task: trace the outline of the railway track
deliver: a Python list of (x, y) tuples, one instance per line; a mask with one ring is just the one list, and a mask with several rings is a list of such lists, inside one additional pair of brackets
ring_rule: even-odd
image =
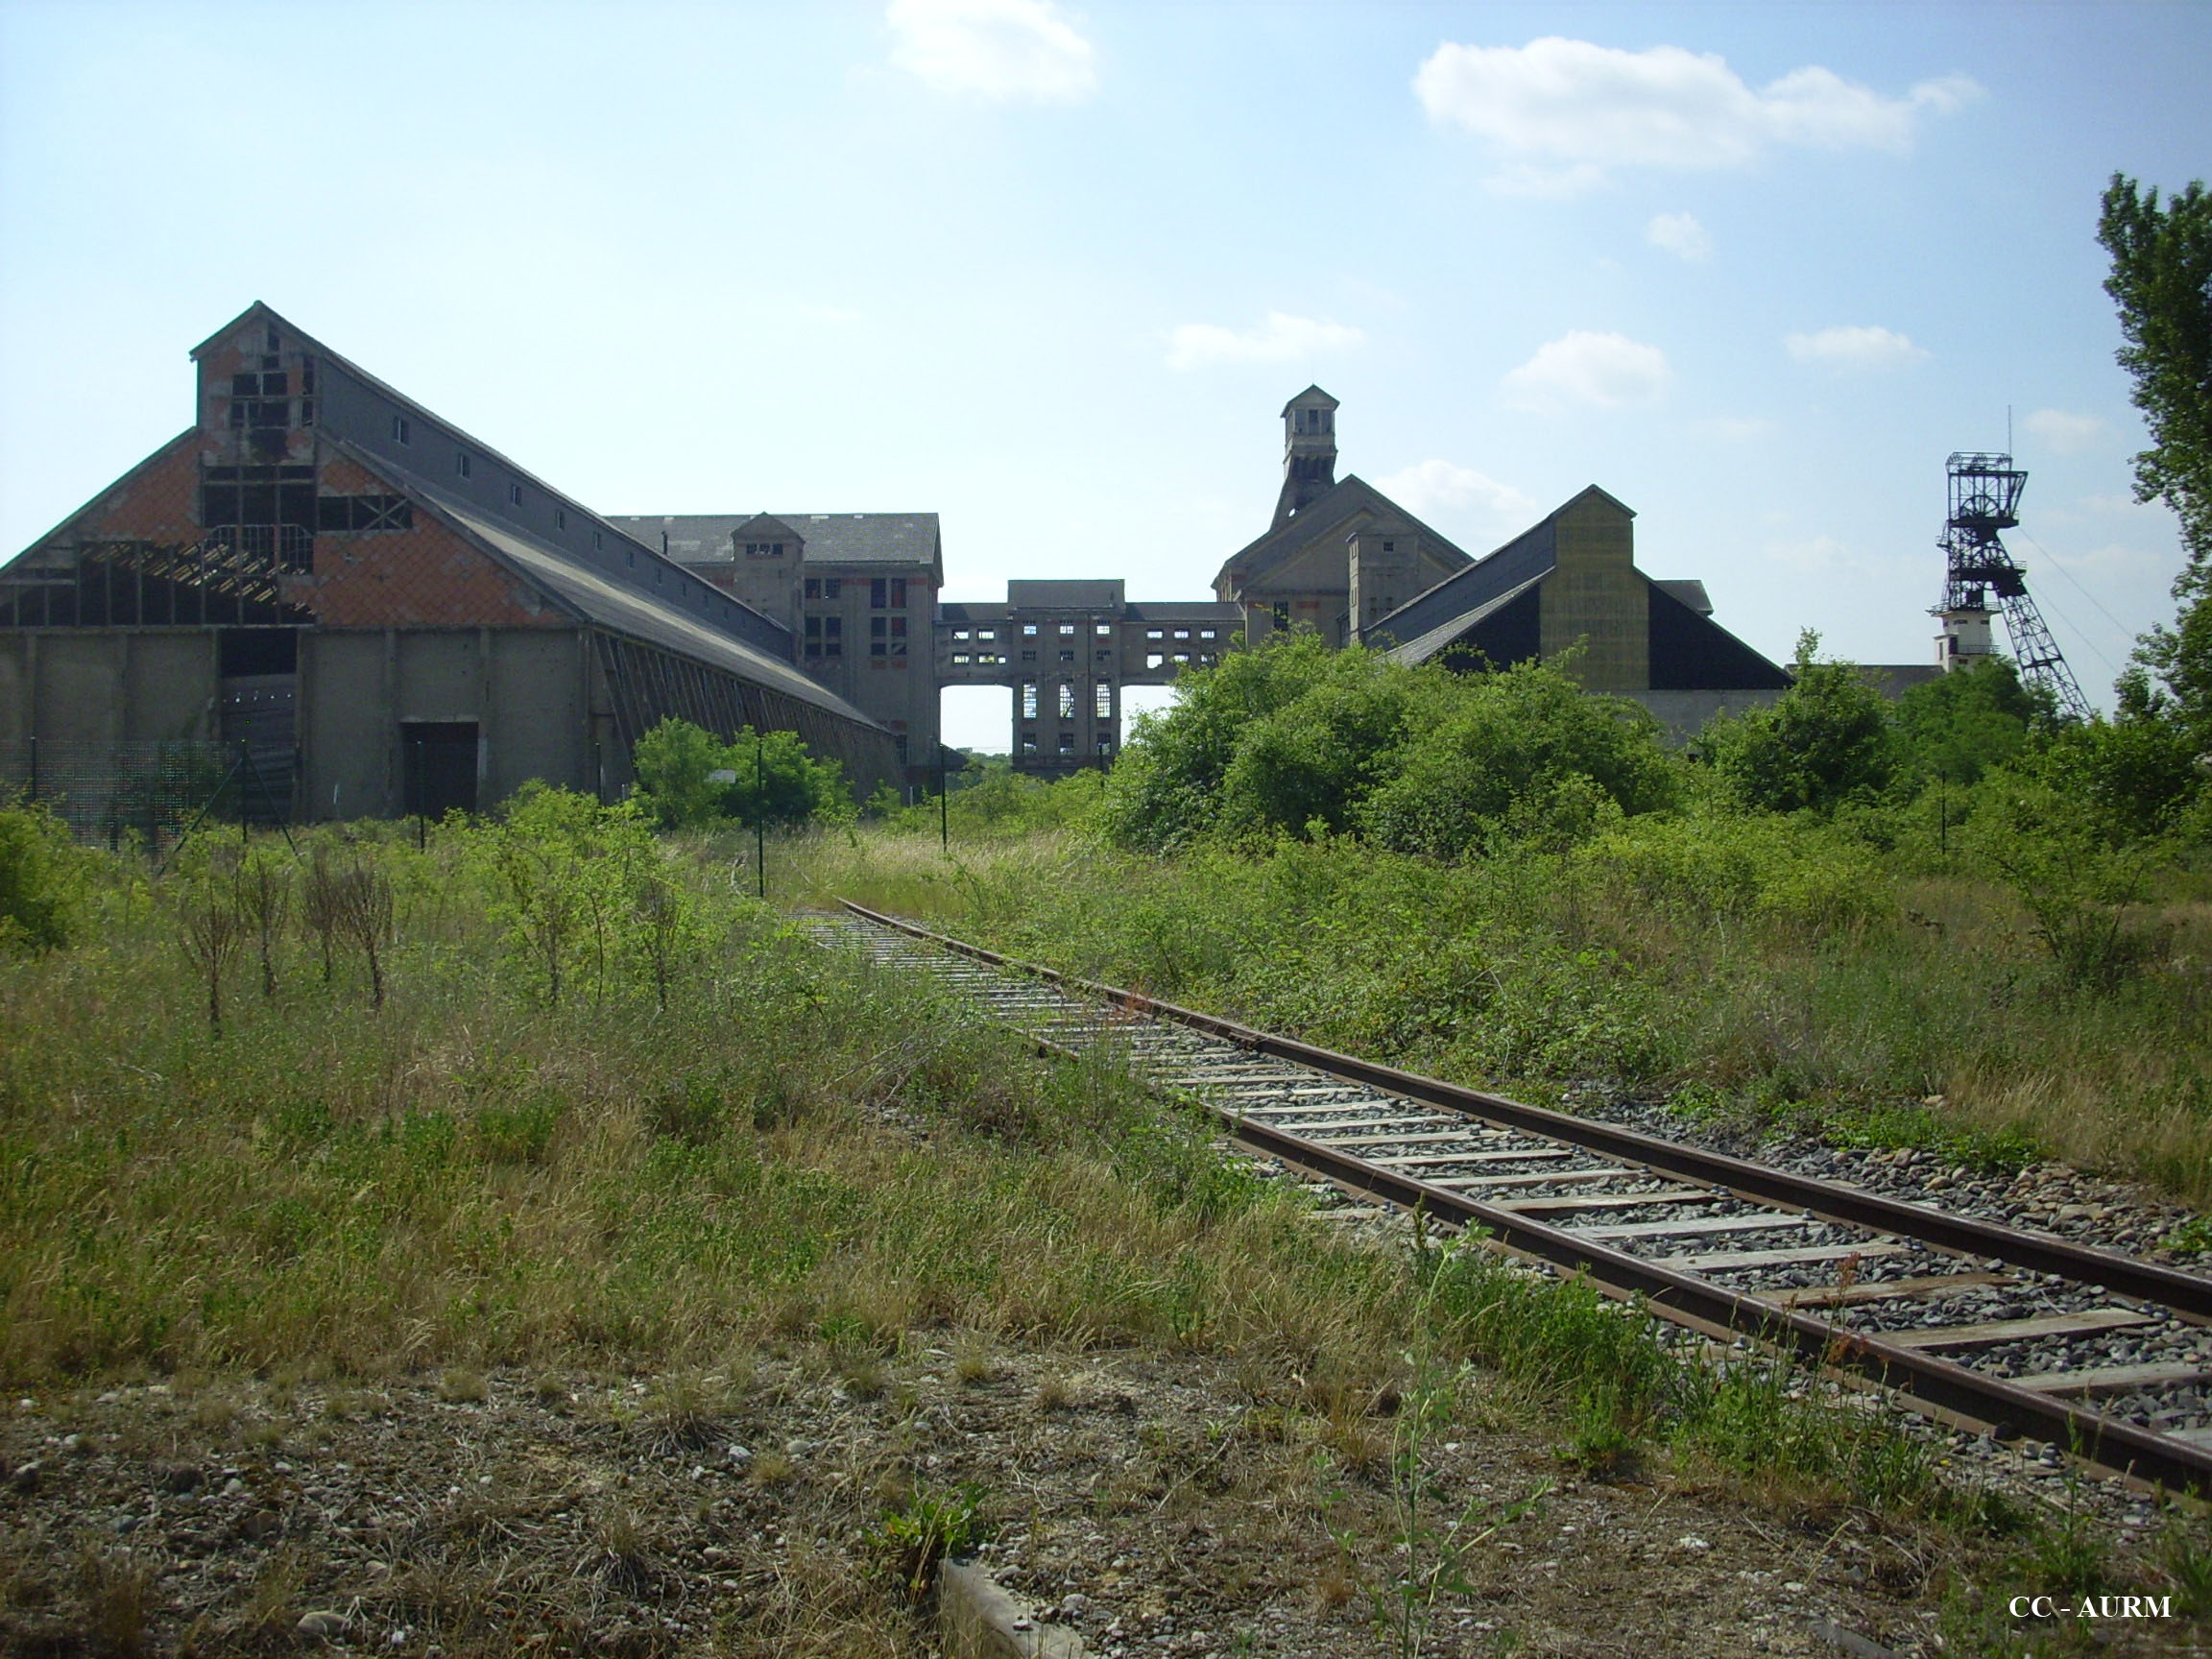
[(1397, 1070), (998, 955), (848, 902), (845, 914), (809, 919), (817, 938), (904, 971), (923, 971), (1040, 1042), (1074, 1053), (1105, 1044), (1147, 1086), (1202, 1103), (1239, 1144), (1362, 1200), (1421, 1212), (1440, 1228), (1481, 1228), (1497, 1247), (1588, 1278), (1610, 1294), (1641, 1299), (1652, 1313), (1716, 1337), (1759, 1339), (1812, 1364), (1871, 1380), (1936, 1419), (2003, 1438), (2032, 1436), (2151, 1485), (2212, 1494), (2212, 1280), (2136, 1259), (1819, 1180)]

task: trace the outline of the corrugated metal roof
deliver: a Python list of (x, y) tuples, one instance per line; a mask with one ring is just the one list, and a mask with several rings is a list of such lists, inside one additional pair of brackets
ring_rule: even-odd
[(795, 667), (645, 594), (627, 589), (576, 563), (566, 552), (527, 537), (438, 492), (419, 488), (432, 507), (590, 623), (684, 655), (875, 729), (881, 726)]
[(1538, 585), (1545, 577), (1539, 574), (1481, 604), (1472, 611), (1458, 614), (1409, 642), (1390, 649), (1384, 654), (1393, 661), (1409, 666), (1429, 661), (1482, 622)]

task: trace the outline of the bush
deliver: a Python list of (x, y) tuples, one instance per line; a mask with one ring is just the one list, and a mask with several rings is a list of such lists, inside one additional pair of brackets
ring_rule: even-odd
[(64, 824), (44, 809), (27, 805), (0, 808), (0, 953), (34, 954), (69, 944), (76, 934), (82, 877), (79, 857)]
[(771, 732), (758, 736), (747, 726), (727, 745), (693, 724), (670, 716), (640, 737), (632, 754), (641, 799), (656, 820), (665, 828), (703, 828), (724, 821), (789, 827), (815, 821), (843, 822), (856, 815), (837, 760), (813, 757), (795, 732)]
[(1678, 769), (1660, 747), (1655, 722), (1626, 700), (1587, 694), (1557, 665), (1527, 663), (1497, 673), (1460, 675), (1435, 664), (1411, 669), (1358, 648), (1335, 651), (1302, 634), (1183, 678), (1173, 709), (1143, 722), (1109, 781), (1099, 821), (1109, 839), (1133, 850), (1160, 854), (1208, 837), (1311, 839), (1352, 831), (1386, 849), (1452, 859), (1493, 853), (1507, 842), (1571, 846), (1620, 817), (1671, 805), (1678, 793)]
[(1827, 813), (1851, 798), (1879, 794), (1889, 782), (1895, 762), (1886, 705), (1880, 693), (1852, 662), (1815, 661), (1819, 636), (1809, 630), (1800, 636), (1792, 668), (1793, 684), (1771, 708), (1753, 710), (1741, 717), (1719, 716), (1706, 728), (1699, 743), (1737, 803), (1754, 811), (1786, 812), (1806, 808)]
[(1765, 815), (1704, 815), (1682, 819), (1641, 819), (1599, 835), (1576, 855), (1581, 869), (1618, 895), (1699, 917), (1759, 917), (1810, 929), (1842, 928), (1893, 916), (1897, 901), (1892, 880), (1874, 850), (1818, 822)]

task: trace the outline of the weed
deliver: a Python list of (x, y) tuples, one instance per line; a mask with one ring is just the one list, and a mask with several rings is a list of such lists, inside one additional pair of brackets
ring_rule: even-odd
[(438, 1386), (438, 1398), (448, 1404), (482, 1404), (489, 1398), (489, 1389), (486, 1380), (480, 1372), (465, 1366), (449, 1366), (441, 1376)]
[(125, 1550), (84, 1549), (78, 1558), (78, 1577), (85, 1605), (84, 1622), (96, 1650), (119, 1659), (135, 1659), (146, 1650), (147, 1623), (156, 1603), (156, 1575), (150, 1563)]
[(991, 1529), (983, 1515), (981, 1489), (965, 1483), (949, 1491), (915, 1490), (902, 1503), (886, 1510), (871, 1538), (874, 1549), (882, 1556), (908, 1601), (920, 1603), (927, 1598), (939, 1561), (969, 1554), (988, 1538)]
[(2201, 1516), (2193, 1516), (2176, 1509), (2168, 1514), (2158, 1540), (2157, 1560), (2167, 1582), (2171, 1585), (2177, 1609), (2189, 1618), (2212, 1623), (2212, 1528)]

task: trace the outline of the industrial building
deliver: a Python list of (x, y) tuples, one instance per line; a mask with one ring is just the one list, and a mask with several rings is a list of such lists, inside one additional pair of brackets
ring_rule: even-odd
[(676, 714), (726, 734), (745, 725), (799, 732), (816, 751), (836, 757), (862, 792), (901, 776), (893, 733), (795, 665), (790, 625), (710, 584), (256, 303), (199, 345), (193, 423), (0, 571), (0, 783), (31, 783), (81, 822), (194, 746), (249, 756), (260, 812), (294, 819), (394, 815), (489, 805), (533, 778), (613, 797), (629, 782), (631, 745), (661, 718)]
[(1532, 527), (1477, 561), (1358, 476), (1335, 479), (1337, 400), (1315, 385), (1286, 403), (1284, 479), (1270, 529), (1226, 561), (1214, 581), (1217, 599), (1238, 607), (1247, 637), (1256, 643), (1281, 628), (1309, 626), (1335, 644), (1367, 644), (1409, 664), (1435, 660), (1465, 671), (1566, 656), (1575, 677), (1590, 690), (1623, 695), (1644, 704), (1671, 730), (1685, 736), (1718, 712), (1770, 702), (1791, 685), (1790, 674), (1712, 621), (1712, 605), (1699, 580), (1653, 580), (1635, 567), (1632, 511), (1599, 487), (1589, 487)]
[(1291, 628), (1464, 670), (1563, 656), (1589, 688), (1635, 697), (1684, 735), (1719, 709), (1772, 701), (1790, 676), (1715, 623), (1702, 583), (1648, 579), (1634, 565), (1632, 512), (1596, 486), (1479, 560), (1356, 476), (1337, 478), (1336, 398), (1312, 386), (1284, 405), (1285, 470), (1270, 528), (1221, 565), (1211, 601), (1130, 601), (1119, 578), (1013, 580), (1003, 602), (946, 602), (942, 532), (935, 513), (757, 513), (613, 517), (596, 514), (256, 303), (192, 350), (198, 385), (193, 424), (0, 570), (0, 786), (28, 784), (83, 823), (127, 815), (156, 773), (235, 766), (256, 785), (249, 809), (274, 819), (387, 816), (489, 805), (534, 778), (616, 798), (631, 782), (631, 745), (661, 717), (680, 715), (726, 736), (743, 726), (792, 731), (842, 764), (857, 790), (933, 788), (941, 764), (939, 700), (946, 685), (1004, 686), (1015, 767), (1046, 777), (1111, 762), (1122, 738), (1122, 695)]

